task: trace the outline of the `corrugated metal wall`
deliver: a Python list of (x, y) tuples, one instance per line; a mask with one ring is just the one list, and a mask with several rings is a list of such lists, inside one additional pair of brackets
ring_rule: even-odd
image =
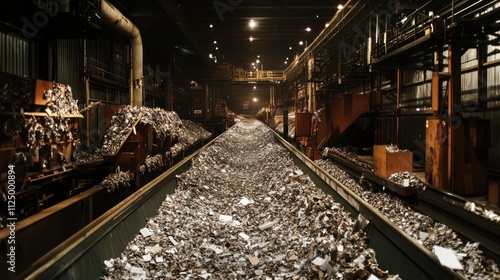
[(0, 33), (0, 71), (20, 76), (30, 76), (29, 67), (29, 43), (25, 40), (18, 37), (3, 33)]
[(57, 51), (56, 57), (57, 61), (56, 66), (57, 75), (55, 79), (56, 82), (71, 86), (74, 99), (78, 99), (79, 101), (80, 108), (82, 108), (84, 104), (83, 103), (85, 99), (85, 92), (83, 76), (83, 56), (82, 39), (59, 39), (57, 42)]
[(400, 108), (418, 108), (422, 109), (431, 107), (431, 86), (432, 72), (430, 71), (416, 70), (418, 71), (403, 71), (403, 87), (401, 91), (401, 97)]
[(376, 127), (375, 144), (383, 145), (386, 144), (396, 144), (397, 142), (396, 131), (396, 118), (393, 116), (389, 116), (385, 117), (381, 117), (377, 118)]
[[(462, 102), (478, 102), (478, 71), (474, 70), (469, 72), (463, 73), (461, 77)], [(462, 69), (474, 68), (478, 66), (478, 62), (477, 51), (476, 49), (469, 49), (461, 56)]]

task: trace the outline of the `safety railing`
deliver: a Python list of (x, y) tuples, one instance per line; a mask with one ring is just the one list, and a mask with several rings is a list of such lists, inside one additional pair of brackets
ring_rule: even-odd
[(236, 70), (234, 76), (234, 81), (249, 82), (263, 82), (284, 81), (285, 79), (284, 70), (258, 70), (254, 71)]

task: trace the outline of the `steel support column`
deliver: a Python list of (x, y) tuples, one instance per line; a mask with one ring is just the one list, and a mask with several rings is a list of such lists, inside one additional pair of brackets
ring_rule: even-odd
[(484, 44), (480, 44), (477, 48), (478, 71), (478, 102), (480, 110), (487, 110), (487, 69), (484, 65), (484, 63), (487, 59), (487, 48), (488, 46)]
[(464, 193), (464, 127), (462, 117), (460, 114), (462, 102), (461, 101), (461, 62), (462, 46), (458, 44), (454, 43), (448, 46), (448, 66), (450, 77), (448, 88), (448, 129), (448, 181), (451, 185), (451, 190), (453, 193), (462, 194)]
[(166, 110), (173, 111), (174, 109), (174, 105), (173, 88), (172, 81), (171, 68), (171, 64), (168, 65), (167, 76), (165, 80), (166, 86), (166, 99), (165, 97), (166, 105)]
[(204, 124), (206, 128), (209, 124), (210, 105), (209, 96), (209, 88), (208, 84), (205, 84), (204, 87), (203, 107), (204, 108), (203, 112)]
[(400, 119), (400, 110), (401, 94), (403, 83), (403, 75), (402, 71), (404, 71), (399, 67), (397, 68), (396, 95), (396, 144), (399, 145), (400, 141), (401, 126)]

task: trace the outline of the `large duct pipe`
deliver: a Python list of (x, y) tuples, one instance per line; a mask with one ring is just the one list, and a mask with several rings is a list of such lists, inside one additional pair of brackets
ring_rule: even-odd
[(132, 51), (132, 75), (130, 85), (130, 90), (131, 104), (137, 106), (143, 106), (143, 100), (142, 86), (143, 80), (143, 50), (142, 39), (138, 28), (117, 9), (110, 3), (106, 0), (101, 0), (101, 13), (103, 20), (113, 27), (119, 32), (130, 38), (130, 43)]

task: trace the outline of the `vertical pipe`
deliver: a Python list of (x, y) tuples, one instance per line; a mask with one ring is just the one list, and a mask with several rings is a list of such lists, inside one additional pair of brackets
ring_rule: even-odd
[(205, 84), (204, 87), (204, 95), (203, 102), (204, 107), (203, 114), (205, 127), (209, 126), (208, 125), (208, 115), (210, 111), (209, 108), (209, 89), (208, 84)]
[(402, 82), (402, 71), (400, 67), (398, 67), (397, 70), (396, 92), (396, 142), (398, 146), (400, 143), (400, 136), (401, 130), (400, 125), (400, 104), (401, 100)]
[(172, 81), (171, 68), (171, 64), (168, 65), (166, 80), (165, 78), (166, 88), (166, 95), (165, 99), (166, 103), (166, 110), (173, 111), (174, 111), (174, 105), (173, 90)]
[(338, 67), (337, 71), (338, 79), (338, 84), (340, 85), (342, 83), (341, 74), (341, 49), (339, 45), (338, 47), (338, 64), (337, 68)]
[(143, 48), (141, 35), (137, 27), (117, 9), (110, 3), (106, 0), (101, 0), (101, 13), (103, 20), (117, 30), (130, 38), (130, 43), (132, 51), (132, 74), (131, 78), (132, 88), (130, 93), (132, 105), (139, 106), (143, 106)]
[(488, 68), (484, 67), (484, 63), (487, 59), (487, 45), (479, 45), (477, 48), (478, 71), (478, 102), (480, 110), (487, 110), (487, 69)]
[(366, 50), (366, 64), (369, 65), (371, 61), (372, 40), (372, 15), (370, 12), (369, 16), (369, 20), (368, 35)]
[[(86, 118), (85, 116), (86, 122), (86, 147), (89, 148), (90, 146), (90, 109), (86, 111)], [(85, 106), (90, 106), (90, 90), (89, 79), (87, 76), (85, 79)]]

